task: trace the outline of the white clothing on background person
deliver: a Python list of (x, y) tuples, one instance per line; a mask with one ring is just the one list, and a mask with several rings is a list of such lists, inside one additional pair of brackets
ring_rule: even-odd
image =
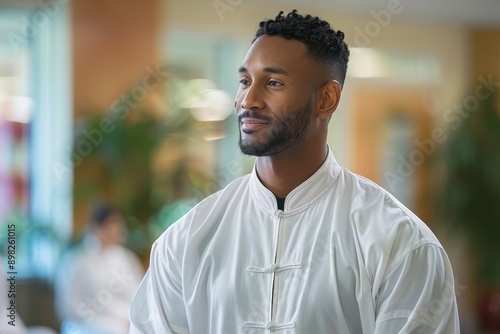
[(340, 333), (381, 333), (458, 333), (459, 325), (452, 268), (445, 252), (435, 236), (423, 222), (387, 192), (372, 182), (339, 166), (330, 151), (326, 160), (316, 172), (286, 197), (284, 210), (278, 210), (275, 195), (260, 182), (255, 169), (252, 173), (236, 180), (220, 191), (208, 197), (165, 231), (153, 245), (150, 266), (134, 298), (131, 308), (131, 333), (284, 333)]
[(129, 329), (129, 310), (132, 298), (144, 274), (142, 266), (137, 256), (130, 250), (118, 244), (102, 247), (97, 238), (87, 234), (81, 247), (71, 251), (62, 261), (58, 275), (58, 280), (55, 285), (56, 289), (56, 300), (58, 312), (63, 321), (61, 329), (62, 334), (99, 334), (103, 333), (110, 334), (118, 334), (127, 333)]

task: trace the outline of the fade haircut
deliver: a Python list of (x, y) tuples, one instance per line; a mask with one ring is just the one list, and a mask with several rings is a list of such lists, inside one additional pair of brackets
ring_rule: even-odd
[(295, 39), (300, 41), (305, 44), (308, 53), (311, 58), (326, 66), (330, 72), (329, 77), (338, 81), (342, 87), (345, 80), (348, 60), (350, 53), (347, 45), (344, 41), (344, 34), (341, 30), (336, 31), (331, 28), (329, 23), (311, 15), (301, 16), (296, 9), (284, 16), (281, 10), (274, 20), (261, 21), (252, 44), (262, 35), (268, 35), (272, 36), (277, 35), (287, 39)]

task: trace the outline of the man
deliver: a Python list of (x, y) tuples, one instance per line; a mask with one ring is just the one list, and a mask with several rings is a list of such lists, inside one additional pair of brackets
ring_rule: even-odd
[(381, 333), (458, 333), (458, 321), (452, 269), (443, 248), (424, 223), (383, 189), (339, 166), (327, 146), (328, 123), (339, 102), (347, 66), (349, 52), (342, 32), (332, 30), (328, 23), (315, 17), (298, 15), (295, 10), (285, 16), (281, 12), (274, 20), (263, 21), (240, 69), (240, 85), (235, 104), (240, 132), (240, 147), (243, 153), (257, 156), (253, 172), (233, 182), (222, 190), (208, 197), (168, 229), (154, 244), (150, 267), (137, 292), (131, 308), (131, 333)]
[(134, 253), (121, 245), (125, 237), (126, 227), (123, 216), (119, 210), (110, 204), (102, 202), (95, 205), (92, 212), (88, 231), (82, 243), (66, 256), (60, 267), (56, 289), (57, 309), (62, 321), (61, 334), (80, 334), (120, 334), (129, 332), (129, 310), (134, 291), (136, 290), (144, 273), (141, 263)]

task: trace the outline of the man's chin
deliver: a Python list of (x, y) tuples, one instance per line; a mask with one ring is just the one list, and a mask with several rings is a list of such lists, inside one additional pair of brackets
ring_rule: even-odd
[(239, 141), (239, 147), (241, 152), (246, 155), (259, 157), (261, 156), (265, 156), (269, 155), (268, 153), (269, 149), (266, 145), (254, 143), (247, 140), (243, 141)]

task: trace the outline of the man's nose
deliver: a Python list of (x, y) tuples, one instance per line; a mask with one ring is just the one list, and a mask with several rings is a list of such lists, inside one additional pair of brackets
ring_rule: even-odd
[(248, 87), (244, 93), (243, 98), (241, 102), (241, 106), (243, 109), (250, 110), (254, 109), (253, 110), (257, 109), (258, 110), (264, 108), (265, 104), (262, 93), (255, 84), (254, 84), (249, 87)]

